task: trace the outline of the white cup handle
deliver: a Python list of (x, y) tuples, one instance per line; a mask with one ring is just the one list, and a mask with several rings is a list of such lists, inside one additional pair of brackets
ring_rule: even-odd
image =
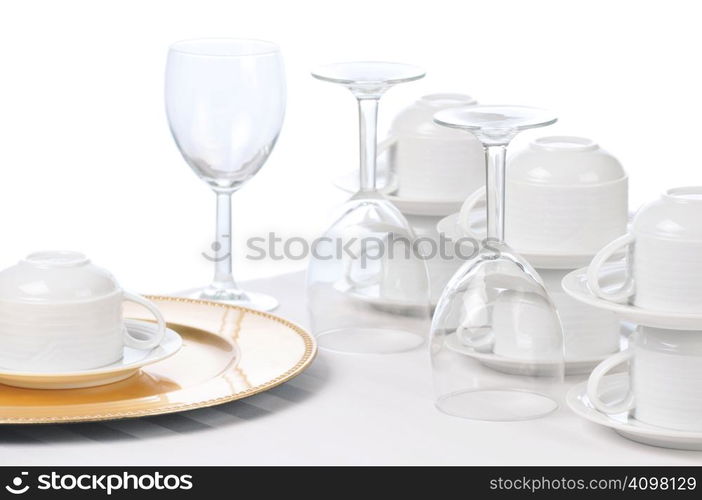
[(634, 396), (630, 389), (624, 399), (620, 402), (613, 404), (606, 404), (599, 398), (599, 387), (603, 377), (612, 369), (621, 364), (631, 360), (634, 352), (629, 349), (618, 353), (608, 358), (599, 364), (592, 372), (588, 380), (587, 387), (587, 394), (590, 401), (595, 408), (605, 414), (613, 414), (625, 412), (631, 410), (634, 406)]
[(466, 198), (461, 207), (458, 218), (458, 225), (468, 236), (477, 240), (482, 240), (482, 237), (473, 232), (470, 222), (470, 216), (476, 205), (485, 199), (486, 191), (484, 187), (481, 187)]
[(358, 279), (354, 278), (352, 269), (353, 261), (350, 260), (345, 262), (345, 278), (353, 287), (358, 288), (363, 288), (372, 286), (377, 285), (381, 283), (381, 277), (376, 274), (366, 279)]
[(495, 343), (495, 337), (492, 331), (476, 339), (464, 336), (464, 331), (468, 329), (463, 326), (458, 326), (457, 333), (462, 344), (472, 349), (476, 352), (483, 353), (489, 353), (493, 352)]
[(136, 303), (143, 306), (151, 312), (157, 321), (157, 328), (139, 328), (134, 324), (130, 325), (131, 330), (125, 327), (124, 330), (124, 343), (126, 346), (138, 349), (152, 349), (161, 343), (166, 331), (166, 323), (162, 315), (154, 303), (138, 295), (125, 291), (123, 294), (124, 300)]
[[(356, 261), (352, 260), (346, 260), (344, 264), (345, 278), (353, 287), (360, 288), (377, 285), (382, 282), (382, 277), (377, 274), (371, 276), (365, 279), (355, 279), (353, 265)], [(382, 223), (378, 223), (373, 226), (378, 228), (376, 229), (380, 232), (387, 230), (392, 230), (394, 226), (387, 225)], [(365, 250), (365, 246), (360, 249), (361, 254)]]
[(388, 136), (383, 140), (378, 142), (376, 149), (376, 157), (386, 153), (389, 148), (394, 145), (397, 140), (394, 136)]
[(625, 234), (612, 241), (600, 250), (595, 256), (588, 267), (587, 274), (587, 282), (590, 289), (594, 294), (601, 298), (615, 302), (621, 302), (626, 300), (634, 294), (634, 282), (631, 276), (627, 276), (626, 281), (617, 292), (607, 292), (602, 289), (599, 282), (600, 271), (603, 265), (620, 249), (633, 243), (635, 237), (631, 234)]

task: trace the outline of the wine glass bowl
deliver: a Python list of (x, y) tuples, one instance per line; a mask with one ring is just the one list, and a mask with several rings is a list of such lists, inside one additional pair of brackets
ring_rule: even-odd
[(505, 421), (530, 419), (545, 415), (558, 408), (558, 394), (564, 374), (563, 334), (557, 311), (534, 269), (500, 250), (500, 256), (496, 258), (473, 259), (465, 264), (448, 284), (436, 308), (432, 324), (431, 356), (436, 394), (436, 407), (444, 413), (469, 419)]
[(169, 49), (165, 77), (165, 97), (167, 118), (172, 135), (184, 159), (198, 177), (207, 183), (217, 193), (217, 214), (216, 237), (212, 247), (215, 252), (215, 278), (209, 286), (188, 291), (187, 296), (222, 301), (267, 310), (274, 309), (278, 302), (269, 297), (244, 292), (235, 284), (231, 268), (231, 194), (239, 189), (258, 172), (268, 158), (274, 147), (281, 129), (285, 113), (286, 91), (283, 62), (277, 45), (271, 42), (256, 40), (222, 38), (187, 40), (174, 43)]
[(177, 145), (187, 163), (197, 175), (215, 189), (236, 190), (256, 174), (266, 161), (276, 142), (283, 122), (286, 98), (282, 63), (278, 47), (271, 42), (251, 40), (205, 39), (176, 42), (169, 50), (165, 81), (166, 109), (170, 129)]

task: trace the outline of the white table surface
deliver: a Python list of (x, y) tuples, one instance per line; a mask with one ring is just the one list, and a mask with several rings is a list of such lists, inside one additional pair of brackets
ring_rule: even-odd
[[(580, 419), (566, 408), (540, 420), (511, 423), (473, 422), (444, 415), (433, 408), (428, 353), (421, 351), (389, 356), (350, 356), (321, 351), (311, 367), (295, 379), (266, 393), (217, 407), (170, 415), (110, 422), (37, 426), (0, 426), (0, 464), (70, 465), (289, 464), (478, 464), (517, 465), (702, 464), (702, 452), (669, 450), (638, 444), (621, 437), (610, 430)], [(303, 274), (297, 273), (249, 284), (249, 289), (274, 293), (283, 304), (275, 313), (304, 325), (307, 321), (304, 302)]]

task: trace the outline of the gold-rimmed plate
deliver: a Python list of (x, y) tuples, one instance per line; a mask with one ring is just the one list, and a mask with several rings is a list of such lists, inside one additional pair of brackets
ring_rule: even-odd
[[(174, 297), (151, 296), (168, 322), (168, 326), (180, 334), (183, 339), (183, 347), (173, 357), (146, 367), (126, 380), (103, 386), (79, 389), (48, 390), (26, 389), (0, 385), (0, 423), (13, 424), (82, 422), (149, 416), (207, 407), (240, 399), (268, 390), (297, 376), (311, 363), (316, 353), (316, 344), (311, 335), (299, 326), (275, 315), (235, 306), (206, 301)], [(125, 303), (125, 313), (129, 318), (146, 319), (146, 314), (137, 306)]]

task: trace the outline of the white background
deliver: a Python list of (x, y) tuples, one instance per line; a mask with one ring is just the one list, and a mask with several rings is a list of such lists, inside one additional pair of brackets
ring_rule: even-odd
[(669, 186), (702, 184), (702, 166), (695, 147), (700, 138), (702, 109), (699, 49), (702, 39), (695, 2), (529, 1), (325, 1), (93, 1), (4, 1), (0, 7), (0, 186), (0, 267), (8, 266), (31, 250), (58, 248), (82, 250), (116, 274), (126, 287), (145, 292), (167, 292), (205, 283), (211, 275), (210, 265), (199, 254), (209, 248), (214, 224), (214, 197), (186, 166), (169, 135), (163, 103), (163, 72), (168, 45), (178, 39), (208, 36), (256, 37), (279, 42), (285, 55), (289, 89), (288, 110), (280, 141), (262, 172), (235, 197), (235, 241), (238, 247), (236, 273), (241, 279), (275, 273), (300, 263), (249, 263), (243, 260), (244, 238), (276, 230), (284, 235), (315, 236), (326, 226), (330, 209), (346, 198), (330, 182), (357, 165), (357, 125), (354, 98), (344, 89), (311, 79), (308, 71), (318, 63), (357, 59), (399, 60), (424, 66), (429, 74), (424, 80), (392, 89), (381, 103), (381, 131), (397, 111), (425, 93), (448, 91), (469, 93), (483, 103), (510, 103), (542, 106), (557, 111), (562, 121), (551, 131), (589, 136), (618, 156), (631, 175), (632, 209)]

